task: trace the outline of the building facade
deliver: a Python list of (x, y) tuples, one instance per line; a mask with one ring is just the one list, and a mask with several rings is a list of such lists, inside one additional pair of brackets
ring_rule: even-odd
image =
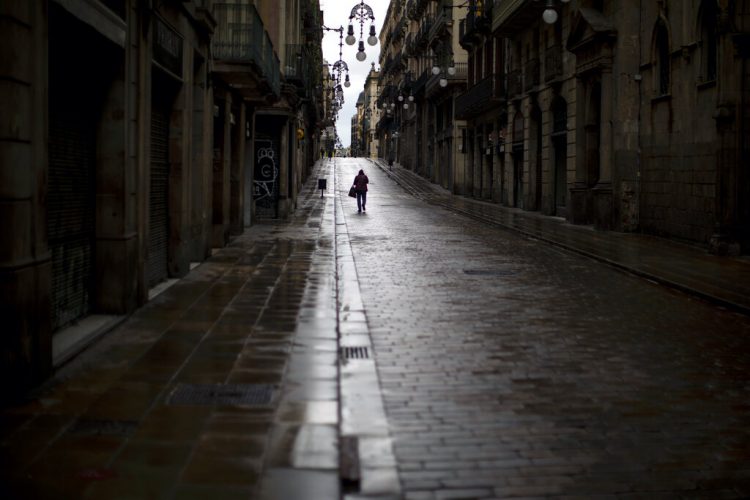
[(465, 132), (465, 122), (455, 117), (455, 98), (465, 89), (467, 74), (467, 55), (459, 44), (458, 21), (466, 14), (466, 4), (454, 4), (449, 0), (434, 1), (410, 0), (406, 2), (392, 2), (381, 35), (380, 105), (383, 110), (378, 127), (380, 139), (385, 155), (392, 155), (395, 161), (454, 192), (464, 193), (464, 157), (460, 154), (461, 138)]
[(379, 73), (375, 68), (375, 64), (372, 62), (372, 67), (366, 78), (364, 88), (364, 108), (362, 124), (363, 146), (363, 155), (374, 160), (379, 157), (379, 142), (377, 134), (377, 127), (380, 117), (380, 109), (377, 104), (379, 92)]
[[(530, 0), (471, 0), (455, 5), (450, 2), (390, 2), (395, 15), (380, 37), (387, 51), (383, 51), (381, 100), (396, 99), (402, 94), (416, 97), (415, 110), (394, 112), (392, 117), (381, 118), (382, 130), (395, 126), (405, 136), (409, 151), (399, 150), (398, 159), (407, 167), (457, 193), (566, 219), (572, 224), (590, 225), (599, 230), (638, 231), (703, 245), (717, 253), (748, 253), (750, 249), (750, 180), (748, 174), (748, 32), (750, 28), (748, 1), (663, 0), (641, 4), (630, 1), (572, 0), (547, 3)], [(467, 59), (468, 86), (455, 97), (453, 122), (438, 89), (430, 90), (420, 57), (441, 59), (441, 40), (447, 40), (457, 23), (457, 39)], [(444, 153), (446, 136), (458, 143), (457, 152), (465, 166)], [(405, 16), (410, 19), (403, 43), (399, 41), (398, 22)], [(462, 12), (450, 19), (446, 11)], [(454, 46), (453, 61), (460, 59)]]
[[(281, 71), (278, 56), (283, 43), (301, 43), (301, 39), (271, 37), (274, 16), (255, 17), (250, 2), (168, 1), (154, 3), (131, 0), (13, 0), (1, 3), (3, 57), (0, 66), (3, 82), (0, 145), (0, 215), (11, 236), (0, 243), (0, 318), (5, 326), (1, 342), (3, 391), (16, 394), (45, 378), (51, 371), (113, 321), (143, 305), (164, 280), (185, 276), (192, 263), (207, 259), (213, 247), (226, 245), (232, 233), (239, 233), (255, 217), (252, 164), (260, 149), (256, 103), (282, 102), (284, 94), (299, 94), (301, 88), (314, 88), (315, 82), (294, 85), (293, 74)], [(307, 109), (285, 102), (277, 141), (288, 150), (287, 169), (279, 172), (280, 216), (293, 205), (292, 198), (313, 158), (299, 137), (318, 125), (317, 102), (311, 98)], [(263, 56), (256, 44), (225, 46), (231, 9), (236, 21), (253, 27), (252, 36), (262, 33)], [(320, 24), (317, 2), (288, 0), (289, 15), (301, 19), (293, 29), (304, 34), (303, 23)], [(223, 66), (249, 48), (255, 51), (253, 64), (228, 69)], [(87, 331), (83, 337), (68, 337), (70, 324)]]

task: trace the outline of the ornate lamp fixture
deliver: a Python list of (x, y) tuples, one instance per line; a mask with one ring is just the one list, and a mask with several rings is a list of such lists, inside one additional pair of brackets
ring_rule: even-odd
[(339, 60), (332, 64), (331, 67), (334, 74), (334, 78), (337, 84), (340, 84), (342, 79), (342, 74), (344, 74), (343, 85), (347, 88), (351, 86), (348, 64), (343, 59), (343, 26), (336, 28), (331, 28), (324, 26), (320, 27), (326, 31), (335, 31), (339, 33)]
[[(543, 20), (548, 24), (553, 24), (559, 19), (558, 13), (555, 7), (555, 0), (546, 0), (546, 7), (542, 15)], [(562, 3), (567, 3), (571, 0), (558, 0)]]
[(371, 23), (367, 40), (368, 44), (372, 46), (376, 45), (378, 40), (376, 35), (374, 22), (375, 18), (372, 8), (361, 0), (360, 3), (355, 5), (352, 9), (349, 17), (350, 23), (347, 30), (346, 44), (350, 45), (354, 45), (356, 41), (354, 33), (354, 28), (352, 21), (356, 19), (360, 25), (360, 37), (356, 59), (363, 62), (366, 58), (364, 42), (364, 24), (368, 19)]
[[(441, 75), (439, 82), (440, 87), (446, 87), (448, 83), (446, 75), (453, 76), (456, 74), (456, 69), (452, 57), (450, 57), (445, 53), (434, 54), (434, 62), (431, 71), (434, 76)], [(445, 62), (441, 65), (441, 60)]]

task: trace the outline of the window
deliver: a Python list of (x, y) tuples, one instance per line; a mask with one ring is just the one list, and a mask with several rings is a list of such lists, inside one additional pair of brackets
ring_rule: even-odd
[(717, 9), (715, 0), (704, 0), (701, 6), (699, 23), (701, 31), (700, 36), (701, 62), (701, 80), (704, 82), (715, 80), (717, 75), (717, 51), (718, 47), (717, 36)]
[(658, 97), (670, 94), (671, 74), (671, 66), (669, 40), (669, 33), (665, 22), (661, 19), (657, 24), (654, 36), (655, 43), (654, 48), (655, 52), (654, 56), (655, 62), (654, 68), (656, 84), (656, 90)]

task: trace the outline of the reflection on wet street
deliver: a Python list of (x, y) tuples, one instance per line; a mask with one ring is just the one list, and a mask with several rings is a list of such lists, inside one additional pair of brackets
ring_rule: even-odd
[[(477, 207), (456, 197), (449, 207), (426, 185), (417, 197), (394, 182), (397, 177), (369, 160), (344, 158), (317, 163), (292, 220), (256, 225), (145, 306), (18, 405), (0, 411), (0, 491), (4, 498), (238, 498), (322, 500), (341, 498), (474, 499), (517, 497), (625, 498), (742, 498), (750, 495), (750, 318), (542, 241), (462, 214)], [(360, 214), (346, 191), (360, 167), (370, 177), (367, 211)], [(318, 177), (329, 180), (322, 198), (316, 188)], [(641, 247), (631, 246), (626, 257), (638, 260)], [(486, 207), (485, 218), (498, 218), (498, 212)], [(536, 222), (518, 218), (518, 223), (532, 228)]]
[[(735, 498), (750, 495), (750, 405), (750, 319), (618, 271), (606, 265), (418, 201), (396, 187), (385, 171), (371, 165), (366, 171), (371, 180), (367, 216), (359, 215), (351, 202), (345, 215), (374, 349), (399, 474), (406, 498), (475, 498), (556, 496), (590, 497), (601, 496)], [(340, 167), (341, 190), (363, 162), (351, 162)]]

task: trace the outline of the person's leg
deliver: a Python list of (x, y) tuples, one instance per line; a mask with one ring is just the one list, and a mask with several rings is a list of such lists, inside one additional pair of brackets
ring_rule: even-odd
[(362, 193), (362, 210), (365, 211), (366, 205), (366, 201), (367, 193), (368, 192), (364, 191)]
[(356, 191), (356, 198), (357, 202), (358, 212), (361, 212), (362, 210), (362, 192), (358, 191)]

